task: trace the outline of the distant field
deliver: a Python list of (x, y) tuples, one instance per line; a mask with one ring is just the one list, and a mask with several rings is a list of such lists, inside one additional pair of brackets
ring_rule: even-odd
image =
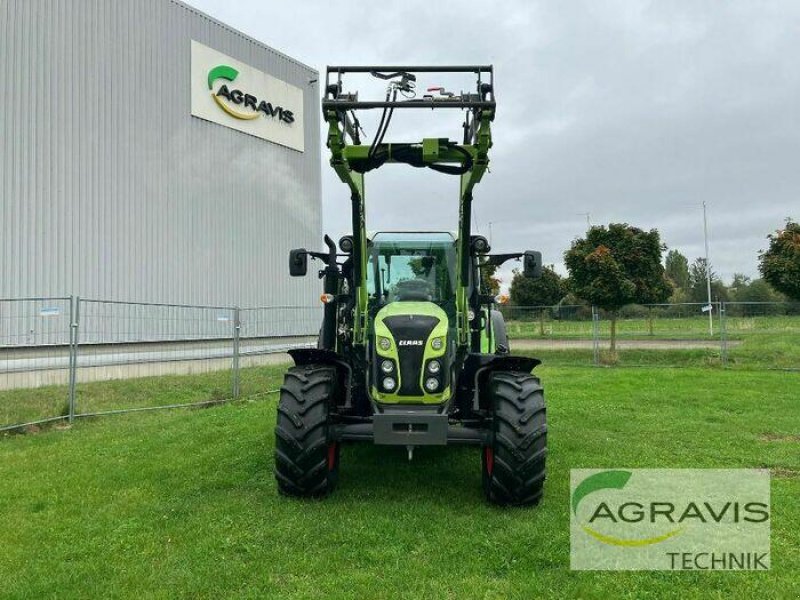
[[(276, 396), (263, 393), (280, 378), (281, 368), (271, 367), (249, 375), (254, 399), (204, 409), (132, 414), (81, 421), (72, 428), (52, 428), (36, 434), (0, 436), (0, 595), (11, 598), (75, 597), (166, 598), (330, 598), (793, 598), (800, 597), (800, 433), (799, 373), (693, 368), (594, 369), (539, 367), (547, 395), (550, 427), (549, 473), (544, 502), (534, 509), (503, 510), (486, 505), (481, 498), (479, 452), (469, 448), (418, 449), (410, 464), (403, 449), (352, 445), (343, 449), (340, 488), (325, 501), (297, 501), (278, 496), (272, 474)], [(772, 469), (772, 571), (759, 573), (569, 572), (568, 487), (570, 467), (630, 467), (759, 467)], [(147, 405), (206, 398), (218, 381), (202, 376), (125, 381), (114, 385), (88, 383), (84, 393), (98, 403)]]
[[(658, 316), (651, 321), (646, 318), (620, 318), (617, 323), (617, 333), (620, 338), (697, 339), (718, 339), (720, 328), (719, 318), (715, 316), (713, 336), (709, 334), (709, 322), (707, 317), (699, 316), (687, 316), (670, 318)], [(510, 320), (507, 324), (507, 330), (510, 338), (527, 339), (543, 337), (555, 339), (560, 338), (592, 338), (592, 320), (557, 320), (548, 318), (541, 322), (532, 316), (532, 320)], [(744, 339), (750, 334), (800, 334), (800, 316), (767, 316), (745, 317), (728, 316), (725, 325), (728, 338), (734, 340)], [(601, 319), (599, 326), (600, 335), (606, 339), (610, 334), (610, 319)]]

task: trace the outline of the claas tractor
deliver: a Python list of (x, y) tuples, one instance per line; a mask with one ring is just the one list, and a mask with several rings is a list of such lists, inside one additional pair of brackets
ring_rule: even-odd
[[(492, 255), (487, 238), (472, 233), (473, 191), (488, 169), (496, 105), (492, 66), (424, 67), (328, 67), (322, 103), (331, 166), (349, 189), (353, 231), (335, 243), (326, 235), (324, 253), (301, 248), (289, 251), (290, 276), (306, 276), (310, 259), (319, 261), (324, 311), (317, 347), (290, 350), (295, 365), (286, 372), (277, 409), (275, 471), (279, 492), (294, 496), (324, 496), (333, 490), (338, 480), (341, 443), (362, 442), (403, 448), (411, 461), (416, 447), (463, 444), (480, 447), (484, 495), (492, 503), (503, 505), (533, 505), (542, 498), (545, 473), (547, 427), (544, 396), (539, 378), (531, 373), (540, 360), (511, 354), (502, 314), (496, 309), (494, 296), (481, 286), (481, 270), (517, 259), (525, 277), (541, 277), (542, 254), (532, 251)], [(460, 178), (458, 230), (454, 233), (439, 231), (378, 232), (368, 236), (365, 224), (364, 174), (389, 163), (402, 163)], [(463, 116), (461, 144), (446, 138), (426, 138), (414, 143), (383, 141), (395, 110), (459, 111)], [(456, 93), (434, 86), (419, 98), (416, 92), (417, 77), (439, 76), (476, 78), (474, 91)], [(358, 92), (344, 92), (344, 78), (355, 73), (363, 78), (376, 77), (386, 83), (386, 93), (373, 101), (360, 99)], [(363, 143), (359, 114), (367, 110), (383, 111), (372, 143)]]

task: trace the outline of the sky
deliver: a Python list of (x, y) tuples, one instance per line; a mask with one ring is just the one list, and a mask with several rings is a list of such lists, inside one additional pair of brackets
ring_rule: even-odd
[[(461, 2), (299, 2), (289, 5), (261, 0), (188, 0), (191, 5), (321, 72), (335, 64), (494, 64), (497, 103), (490, 171), (475, 190), (474, 232), (492, 237), (492, 251), (507, 252), (536, 249), (564, 275), (563, 251), (591, 225), (626, 222), (644, 229), (658, 228), (665, 244), (692, 259), (704, 255), (702, 202), (707, 204), (711, 265), (728, 282), (736, 271), (756, 278), (759, 251), (766, 247), (766, 236), (790, 217), (800, 219), (800, 2), (635, 1)], [(388, 165), (367, 175), (367, 230), (455, 230), (457, 221), (458, 178), (404, 165)], [(413, 141), (441, 135), (460, 141), (460, 113), (446, 118), (437, 114), (395, 116), (385, 141)], [(336, 238), (348, 231), (350, 195), (329, 167), (323, 152), (323, 229)], [(456, 92), (461, 81), (436, 81), (420, 77), (419, 88), (443, 83)], [(366, 139), (371, 140), (378, 123), (363, 119)], [(512, 262), (500, 273), (508, 285)], [(384, 88), (364, 87), (380, 97)]]

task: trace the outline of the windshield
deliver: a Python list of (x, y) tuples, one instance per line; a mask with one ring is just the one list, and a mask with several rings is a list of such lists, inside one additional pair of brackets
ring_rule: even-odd
[(455, 272), (456, 254), (455, 239), (448, 233), (379, 233), (374, 236), (369, 252), (369, 262), (367, 272), (367, 288), (372, 306), (401, 301), (431, 301), (443, 306), (455, 302)]

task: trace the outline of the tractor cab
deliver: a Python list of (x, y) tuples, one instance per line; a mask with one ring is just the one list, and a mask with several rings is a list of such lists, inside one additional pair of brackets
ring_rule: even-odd
[(454, 353), (456, 302), (456, 240), (452, 234), (435, 232), (392, 233), (386, 232), (374, 235), (369, 244), (366, 278), (369, 302), (369, 326), (371, 347), (370, 394), (376, 402), (389, 403), (440, 404), (451, 397), (451, 369)]
[(370, 308), (374, 311), (394, 302), (432, 302), (449, 313), (455, 314), (456, 284), (456, 240), (451, 233), (382, 232), (374, 235), (368, 245), (368, 266), (366, 276)]

